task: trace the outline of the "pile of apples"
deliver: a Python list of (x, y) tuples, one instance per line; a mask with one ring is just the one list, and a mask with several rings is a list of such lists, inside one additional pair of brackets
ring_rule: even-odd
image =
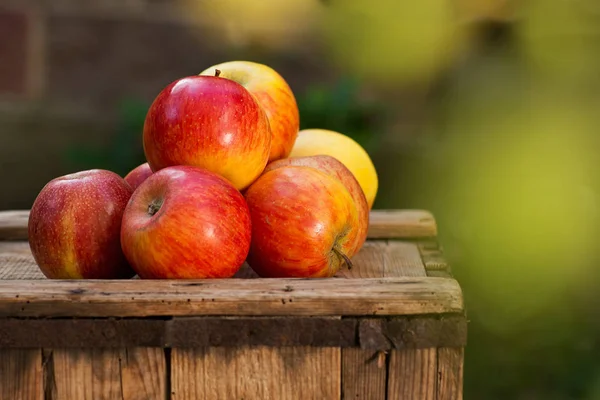
[(55, 178), (44, 186), (35, 200), (30, 213), (28, 228), (30, 249), (44, 276), (54, 279), (128, 279), (137, 275), (143, 279), (196, 279), (233, 277), (246, 261), (260, 277), (332, 277), (345, 265), (350, 268), (352, 258), (366, 241), (370, 212), (377, 190), (377, 174), (369, 156), (359, 144), (341, 133), (323, 129), (299, 130), (299, 113), (294, 94), (282, 76), (268, 65), (248, 61), (231, 61), (211, 66), (198, 75), (185, 77), (172, 82), (159, 93), (148, 110), (143, 129), (143, 147), (146, 161), (124, 177), (105, 169), (92, 169)]

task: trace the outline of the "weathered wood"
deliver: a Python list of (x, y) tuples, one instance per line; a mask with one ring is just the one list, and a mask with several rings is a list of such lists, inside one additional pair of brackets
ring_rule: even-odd
[(412, 243), (390, 240), (384, 254), (384, 277), (408, 276), (421, 277), (426, 276), (426, 272), (423, 264), (419, 250), (416, 244)]
[[(370, 223), (368, 233), (368, 237), (373, 239), (378, 238), (385, 238), (410, 239), (434, 237), (437, 235), (437, 228), (435, 220), (429, 211), (422, 210), (372, 210), (370, 214)], [(27, 227), (29, 215), (29, 210), (16, 210), (12, 211), (0, 211), (0, 240), (26, 240), (28, 237)]]
[[(94, 364), (93, 349), (82, 350), (78, 349), (55, 349), (48, 355), (46, 365), (51, 364), (52, 375), (46, 378), (46, 383), (52, 383), (52, 388), (46, 388), (46, 393), (50, 395), (50, 399), (71, 399), (94, 400), (94, 391), (92, 365)], [(101, 357), (101, 354), (97, 354), (97, 358)], [(104, 376), (105, 379), (109, 377)]]
[(28, 238), (28, 226), (29, 210), (11, 210), (7, 211), (0, 211), (0, 240), (23, 240)]
[(0, 348), (34, 348), (38, 347), (51, 348), (116, 348), (140, 346), (165, 346), (167, 342), (167, 321), (156, 319), (122, 319), (102, 318), (98, 319), (62, 318), (57, 319), (43, 318), (36, 319), (0, 318)]
[(168, 382), (166, 357), (163, 349), (146, 347), (122, 349), (120, 363), (121, 368), (122, 400), (162, 400), (167, 398), (167, 380)]
[(386, 384), (387, 372), (385, 364), (382, 366), (378, 364), (378, 352), (359, 349), (348, 348), (342, 350), (342, 399), (376, 400), (386, 400)]
[(124, 319), (100, 318), (0, 318), (0, 348), (114, 348), (151, 346), (156, 347), (202, 347), (217, 346), (232, 347), (246, 345), (280, 347), (290, 346), (337, 347), (358, 347), (368, 350), (383, 350), (409, 348), (448, 347), (458, 347), (466, 345), (466, 318), (462, 315), (449, 315), (441, 317), (437, 316), (379, 318), (317, 317), (176, 317), (172, 319), (156, 319), (128, 318)]
[(447, 347), (437, 349), (438, 376), (437, 381), (438, 400), (462, 400), (463, 396), (463, 375), (464, 363), (463, 359), (464, 353), (464, 348), (460, 347), (454, 348)]
[(166, 398), (166, 363), (162, 349), (152, 348), (111, 349), (93, 348), (88, 349), (76, 348), (64, 349), (57, 349), (45, 350), (45, 374), (46, 398), (50, 400), (60, 399), (105, 400), (119, 399), (126, 400), (162, 400)]
[(113, 281), (91, 280), (76, 280), (0, 281), (0, 316), (73, 316), (169, 316), (202, 315), (261, 315), (265, 316), (282, 315), (348, 316), (365, 315), (404, 315), (460, 312), (464, 309), (461, 288), (455, 280), (440, 278), (401, 278), (341, 279), (223, 279), (194, 281), (168, 280), (119, 280)]
[[(354, 256), (352, 261), (355, 266), (351, 269), (343, 268), (338, 272), (337, 277), (350, 278), (392, 277), (403, 276), (426, 276), (425, 269), (416, 243), (393, 240), (389, 241), (381, 240), (369, 240), (364, 244), (359, 253)], [(27, 242), (21, 241), (12, 241), (4, 242), (0, 241), (0, 280), (17, 280), (46, 279), (39, 269), (32, 256)], [(259, 277), (246, 263), (234, 277), (246, 279)]]
[(43, 386), (42, 363), (42, 353), (40, 349), (0, 349), (0, 399), (21, 400), (42, 400), (44, 397)]
[(437, 236), (437, 225), (433, 216), (430, 212), (423, 210), (372, 210), (370, 214), (370, 223), (368, 233), (368, 238), (405, 239), (409, 238), (413, 239), (424, 238), (429, 238)]
[(431, 348), (429, 349), (416, 349), (392, 350), (389, 355), (388, 378), (388, 400), (414, 399), (427, 400), (435, 400), (437, 397), (436, 382), (437, 370), (437, 348)]
[(169, 322), (169, 344), (174, 347), (190, 347), (225, 346), (229, 347), (242, 346), (267, 346), (274, 347), (297, 346), (330, 347), (346, 347), (357, 346), (356, 337), (357, 319), (342, 319), (338, 317), (318, 318), (243, 318), (193, 317), (191, 318), (176, 318)]
[(281, 348), (257, 347), (222, 348), (212, 347), (207, 349), (173, 349), (171, 365), (172, 376), (171, 395), (172, 400), (201, 398), (212, 399), (277, 400), (295, 400), (300, 397), (307, 400), (340, 400), (340, 348), (287, 347)]

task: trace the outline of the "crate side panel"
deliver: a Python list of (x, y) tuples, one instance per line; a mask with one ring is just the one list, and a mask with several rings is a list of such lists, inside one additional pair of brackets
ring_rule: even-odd
[(124, 348), (121, 353), (121, 366), (122, 400), (163, 400), (168, 398), (167, 393), (167, 365), (165, 352), (163, 348), (148, 347)]
[(431, 400), (436, 400), (437, 348), (429, 348), (427, 349), (415, 349), (393, 350), (389, 354), (388, 385), (388, 400), (414, 399)]
[(110, 400), (114, 399), (127, 400), (164, 400), (166, 396), (166, 363), (163, 349), (157, 348), (125, 348), (115, 349), (93, 348), (87, 349), (72, 348), (45, 350), (45, 377), (47, 398), (54, 399), (70, 398), (77, 399)]
[(438, 365), (438, 374), (437, 382), (438, 400), (462, 400), (463, 396), (463, 381), (464, 359), (464, 348), (455, 348), (447, 347), (437, 349)]
[(387, 373), (385, 363), (380, 363), (379, 352), (371, 350), (365, 350), (357, 348), (344, 348), (342, 352), (342, 398), (346, 399), (369, 400), (386, 400), (386, 381)]
[(199, 398), (259, 400), (296, 400), (301, 393), (303, 400), (340, 400), (340, 348), (283, 347), (285, 348), (251, 347), (244, 346), (236, 348), (212, 347), (200, 349), (173, 349), (171, 365), (171, 396), (172, 400)]
[(44, 398), (43, 385), (42, 362), (42, 353), (40, 349), (0, 349), (0, 399), (21, 400), (41, 400)]

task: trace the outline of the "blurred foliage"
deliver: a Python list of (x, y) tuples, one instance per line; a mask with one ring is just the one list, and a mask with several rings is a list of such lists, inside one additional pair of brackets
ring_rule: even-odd
[(74, 170), (81, 170), (97, 168), (110, 170), (124, 176), (132, 169), (145, 162), (142, 140), (142, 136), (144, 121), (149, 105), (146, 101), (132, 99), (124, 99), (119, 106), (117, 123), (115, 133), (109, 140), (107, 145), (103, 147), (78, 145), (74, 145), (68, 148), (65, 156), (67, 164)]
[(316, 128), (327, 129), (340, 132), (351, 137), (359, 143), (370, 153), (374, 153), (378, 145), (390, 111), (382, 101), (365, 99), (360, 92), (361, 87), (357, 80), (349, 77), (342, 77), (332, 85), (317, 84), (309, 86), (303, 91), (296, 95), (300, 114), (300, 129)]

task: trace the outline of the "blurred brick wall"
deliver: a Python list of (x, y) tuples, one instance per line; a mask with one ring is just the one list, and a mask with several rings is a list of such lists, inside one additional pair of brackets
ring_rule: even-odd
[[(0, 181), (5, 182), (0, 202), (0, 209), (28, 208), (43, 185), (52, 178), (73, 171), (64, 162), (64, 153), (68, 146), (104, 144), (115, 134), (117, 106), (124, 98), (135, 98), (149, 102), (164, 86), (178, 77), (195, 74), (212, 64), (245, 55), (209, 37), (208, 27), (190, 24), (172, 0), (0, 0)], [(294, 90), (300, 90), (309, 81), (328, 79), (316, 56), (311, 59), (294, 48), (295, 53), (271, 55), (263, 52), (257, 61), (268, 62), (284, 75)]]

